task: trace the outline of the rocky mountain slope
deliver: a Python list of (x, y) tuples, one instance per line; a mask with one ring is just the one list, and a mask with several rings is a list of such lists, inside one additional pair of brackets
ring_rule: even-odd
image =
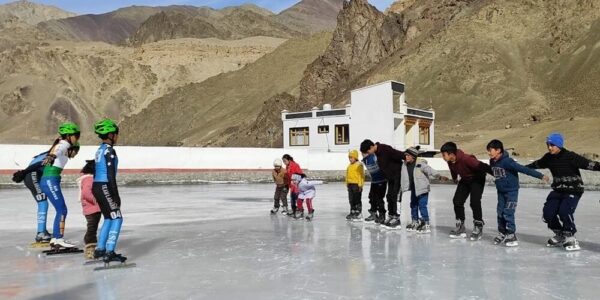
[(342, 7), (344, 0), (303, 0), (278, 14), (275, 18), (277, 21), (296, 31), (308, 33), (314, 33), (319, 31), (335, 29), (336, 23), (336, 18)]
[(8, 3), (0, 6), (0, 28), (13, 27), (25, 24), (31, 25), (35, 25), (41, 22), (57, 19), (61, 19), (75, 16), (76, 14), (65, 11), (53, 6), (36, 4), (26, 0), (20, 0), (14, 2)]

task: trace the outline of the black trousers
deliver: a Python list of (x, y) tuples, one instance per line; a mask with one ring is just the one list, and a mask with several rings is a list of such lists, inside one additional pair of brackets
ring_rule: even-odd
[(399, 193), (401, 186), (401, 178), (402, 177), (398, 176), (394, 178), (388, 179), (388, 188), (386, 198), (388, 206), (388, 214), (391, 216), (399, 216), (397, 208), (397, 203), (402, 199), (399, 199)]
[(377, 212), (381, 215), (385, 215), (386, 211), (384, 203), (384, 199), (386, 195), (387, 186), (387, 182), (382, 182), (380, 183), (371, 183), (369, 194), (370, 212)]
[(105, 219), (116, 219), (122, 217), (120, 209), (121, 201), (118, 190), (107, 183), (94, 182), (92, 186), (92, 192), (97, 201), (100, 207), (102, 214)]
[(87, 229), (86, 233), (84, 237), (84, 243), (87, 244), (93, 243), (97, 243), (97, 231), (100, 220), (102, 215), (101, 212), (91, 214), (85, 216), (87, 221)]
[(362, 213), (362, 203), (361, 199), (362, 195), (362, 189), (357, 185), (359, 184), (347, 184), (349, 202), (351, 210), (352, 211), (356, 211)]
[(457, 220), (465, 221), (465, 210), (464, 205), (468, 197), (470, 196), (470, 206), (472, 210), (474, 221), (483, 221), (482, 216), (482, 210), (481, 201), (485, 183), (485, 177), (483, 178), (475, 178), (466, 181), (464, 180), (459, 181), (453, 200), (455, 215)]

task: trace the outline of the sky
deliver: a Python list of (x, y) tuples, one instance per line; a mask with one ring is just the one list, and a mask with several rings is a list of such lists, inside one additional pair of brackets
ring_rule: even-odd
[[(30, 0), (30, 1), (43, 4), (55, 6), (65, 10), (79, 14), (96, 14), (103, 13), (115, 10), (119, 8), (135, 5), (156, 6), (179, 5), (207, 6), (219, 9), (228, 6), (237, 6), (246, 3), (253, 3), (261, 7), (266, 8), (274, 12), (279, 12), (291, 6), (300, 0), (104, 0), (100, 1), (94, 0)], [(383, 12), (394, 0), (367, 0), (373, 5)], [(12, 0), (0, 0), (0, 5), (14, 1)]]

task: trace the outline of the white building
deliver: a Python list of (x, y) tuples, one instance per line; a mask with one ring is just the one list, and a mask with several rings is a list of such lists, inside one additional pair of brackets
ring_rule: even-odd
[(358, 149), (361, 142), (366, 139), (391, 145), (399, 150), (412, 146), (420, 145), (423, 150), (434, 151), (434, 126), (435, 114), (434, 110), (412, 108), (407, 106), (405, 99), (405, 87), (403, 83), (392, 81), (387, 81), (351, 91), (351, 103), (344, 108), (332, 109), (330, 104), (324, 104), (323, 109), (315, 108), (307, 112), (294, 112), (282, 111), (284, 149), (299, 149), (320, 150), (332, 152), (346, 152), (352, 149)]

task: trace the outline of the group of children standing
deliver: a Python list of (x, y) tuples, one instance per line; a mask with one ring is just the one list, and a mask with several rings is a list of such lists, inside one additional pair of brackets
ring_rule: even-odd
[[(95, 159), (87, 161), (81, 172), (82, 176), (77, 180), (80, 192), (79, 198), (87, 223), (87, 230), (84, 238), (86, 259), (101, 259), (107, 263), (115, 261), (124, 262), (127, 258), (114, 252), (121, 228), (122, 218), (120, 208), (121, 202), (117, 187), (116, 178), (118, 163), (118, 159), (113, 146), (117, 143), (119, 135), (119, 129), (116, 123), (109, 119), (104, 119), (94, 123), (94, 131), (102, 141), (100, 146), (95, 155)], [(69, 159), (75, 157), (79, 150), (79, 140), (81, 132), (78, 125), (68, 122), (60, 125), (58, 129), (59, 136), (49, 150), (34, 157), (27, 169), (18, 171), (13, 174), (13, 181), (18, 182), (25, 181), (25, 185), (29, 188), (38, 205), (36, 243), (46, 243), (55, 250), (74, 248), (74, 244), (64, 240), (64, 232), (67, 214), (67, 209), (61, 187), (61, 174)], [(56, 211), (52, 235), (46, 230), (46, 218), (48, 207), (48, 199)], [(97, 231), (101, 216), (105, 218), (97, 239)]]
[[(448, 234), (452, 238), (467, 238), (464, 206), (469, 196), (473, 219), (473, 228), (469, 239), (475, 241), (482, 238), (484, 224), (481, 201), (486, 181), (486, 173), (494, 176), (498, 199), (497, 206), (497, 218), (498, 234), (494, 239), (494, 244), (502, 244), (508, 247), (518, 246), (516, 231), (515, 213), (518, 201), (519, 180), (518, 172), (549, 182), (550, 178), (534, 169), (549, 169), (553, 178), (550, 191), (543, 208), (543, 220), (555, 234), (548, 241), (547, 246), (562, 246), (569, 251), (581, 249), (575, 235), (574, 211), (584, 191), (580, 169), (600, 171), (600, 163), (589, 160), (564, 148), (564, 137), (559, 133), (552, 133), (546, 139), (547, 153), (541, 158), (525, 166), (519, 164), (505, 151), (503, 143), (495, 139), (489, 142), (486, 148), (490, 158), (489, 164), (479, 161), (474, 155), (465, 153), (452, 142), (445, 143), (440, 149), (443, 159), (447, 162), (452, 179), (457, 186), (453, 199), (456, 227)], [(346, 171), (346, 183), (350, 212), (345, 218), (350, 221), (363, 221), (361, 197), (365, 181), (365, 168), (372, 179), (368, 196), (370, 206), (364, 222), (375, 223), (390, 229), (399, 229), (401, 219), (396, 205), (401, 199), (401, 193), (410, 193), (411, 222), (406, 226), (407, 230), (430, 234), (431, 228), (427, 206), (431, 178), (446, 181), (450, 179), (442, 176), (420, 157), (420, 147), (411, 147), (402, 152), (386, 144), (375, 143), (367, 139), (361, 143), (362, 162), (356, 149), (348, 153), (349, 164)], [(288, 215), (302, 218), (302, 199), (311, 199), (315, 196), (314, 184), (308, 181), (297, 164), (286, 154), (282, 160), (288, 167), (287, 171), (281, 171), (281, 163), (276, 159), (273, 177), (277, 184), (274, 209), (270, 212), (276, 213), (281, 200), (286, 213), (286, 187), (291, 189), (292, 206), (297, 200), (299, 209), (293, 206)], [(302, 197), (294, 195), (294, 191), (307, 195)], [(314, 210), (311, 205), (310, 210), (310, 220)], [(384, 201), (384, 197), (387, 202), (387, 217)]]

